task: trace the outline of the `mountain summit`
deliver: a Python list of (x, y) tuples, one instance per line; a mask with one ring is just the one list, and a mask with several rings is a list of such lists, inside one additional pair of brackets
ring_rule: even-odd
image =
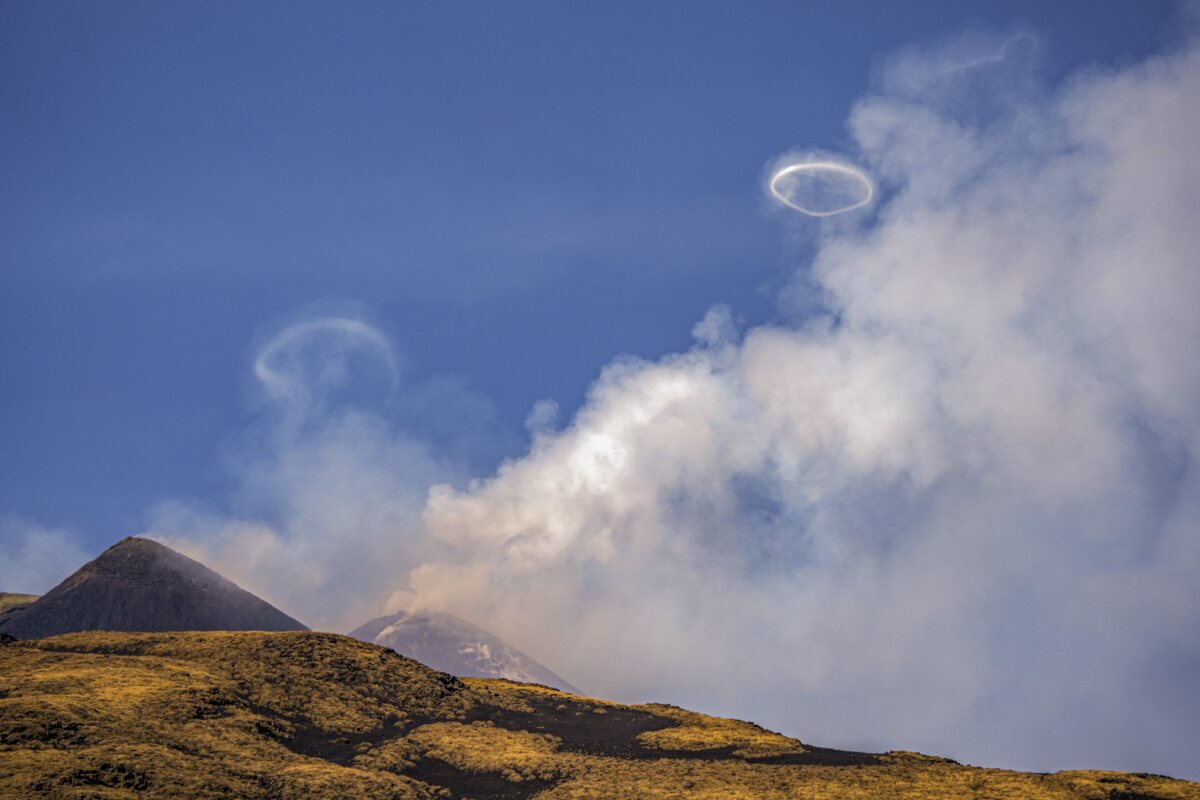
[(461, 677), (498, 678), (527, 683), (535, 683), (578, 694), (579, 690), (547, 668), (497, 637), (453, 615), (435, 612), (400, 612), (371, 620), (350, 633), (351, 637), (395, 650), (399, 654), (415, 659), (437, 670)]
[(246, 630), (273, 631), (307, 630), (306, 626), (199, 563), (155, 541), (130, 536), (117, 543), (24, 609), (0, 619), (0, 632), (21, 639), (39, 638), (62, 633), (94, 630), (127, 631)]

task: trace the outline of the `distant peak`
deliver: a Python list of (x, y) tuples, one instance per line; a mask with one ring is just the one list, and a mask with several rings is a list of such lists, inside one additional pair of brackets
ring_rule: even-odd
[(17, 617), (0, 619), (0, 629), (19, 638), (35, 638), (67, 632), (87, 630), (150, 631), (185, 630), (305, 630), (304, 625), (195, 560), (157, 541), (129, 535), (113, 545), (36, 601), (22, 609)]

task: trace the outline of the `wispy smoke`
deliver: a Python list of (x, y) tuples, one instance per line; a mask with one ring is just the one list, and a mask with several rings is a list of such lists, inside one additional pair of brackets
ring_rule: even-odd
[(425, 529), (454, 553), (413, 570), (410, 585), (421, 602), (462, 614), (511, 639), (594, 693), (625, 699), (658, 699), (754, 719), (814, 741), (858, 747), (904, 747), (1031, 769), (1102, 766), (1191, 774), (1200, 725), (1200, 361), (1193, 353), (1200, 336), (1200, 151), (1200, 61), (1194, 51), (1161, 58), (1123, 72), (1080, 76), (1055, 93), (1039, 88), (1029, 66), (1032, 38), (955, 44), (944, 50), (894, 59), (850, 118), (854, 154), (884, 185), (875, 225), (854, 231), (826, 229), (807, 280), (825, 292), (825, 313), (797, 328), (764, 326), (738, 334), (725, 310), (697, 325), (695, 349), (650, 362), (622, 358), (605, 369), (574, 419), (559, 432), (540, 424), (529, 453), (463, 490), (434, 486), (424, 511)]
[[(423, 535), (420, 516), (428, 487), (435, 482), (461, 480), (462, 472), (492, 436), (490, 403), (449, 378), (401, 386), (397, 359), (389, 340), (376, 326), (355, 317), (310, 315), (277, 331), (260, 344), (252, 368), (266, 403), (259, 421), (230, 446), (225, 465), (238, 486), (230, 509), (211, 509), (192, 501), (167, 501), (152, 510), (146, 533), (200, 560), (312, 626), (325, 629), (347, 630), (408, 597), (402, 588), (407, 570), (445, 550), (443, 546)], [(470, 446), (460, 441), (462, 434), (476, 439)], [(404, 424), (419, 418), (420, 426)]]
[(0, 575), (4, 581), (0, 589), (6, 592), (41, 594), (62, 580), (89, 558), (79, 543), (77, 536), (69, 531), (45, 527), (23, 517), (10, 514), (0, 514), (0, 541), (5, 544), (0, 550)]

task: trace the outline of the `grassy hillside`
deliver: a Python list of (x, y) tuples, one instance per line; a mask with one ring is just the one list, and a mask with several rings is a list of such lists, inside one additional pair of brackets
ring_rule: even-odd
[(778, 800), (801, 798), (1084, 798), (1097, 799), (1200, 798), (1200, 785), (1151, 776), (1086, 771), (1039, 775), (964, 767), (945, 760), (904, 753), (869, 755), (811, 747), (744, 722), (713, 718), (662, 705), (624, 706), (535, 686), (488, 680), (460, 681), (378, 647), (327, 633), (204, 632), (155, 634), (84, 633), (0, 645), (0, 796), (83, 798), (545, 798), (704, 798)]

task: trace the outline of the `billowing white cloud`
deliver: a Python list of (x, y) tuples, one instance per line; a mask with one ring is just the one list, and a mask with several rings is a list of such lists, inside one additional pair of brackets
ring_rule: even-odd
[(698, 324), (696, 348), (654, 361), (619, 359), (604, 370), (578, 413), (562, 430), (539, 424), (529, 453), (466, 487), (434, 486), (423, 512), (425, 531), (450, 550), (412, 570), (410, 587), (418, 602), (464, 615), (525, 648), (592, 693), (630, 700), (654, 699), (750, 718), (822, 744), (924, 750), (986, 763), (1040, 769), (1107, 766), (1197, 776), (1193, 753), (1200, 738), (1200, 461), (1200, 263), (1200, 151), (1200, 58), (1192, 49), (1120, 71), (1079, 76), (1051, 92), (1028, 69), (1032, 38), (968, 42), (894, 59), (850, 117), (854, 156), (881, 184), (881, 200), (870, 226), (823, 231), (811, 270), (801, 276), (825, 293), (825, 312), (797, 327), (771, 325), (739, 333), (724, 310)]

